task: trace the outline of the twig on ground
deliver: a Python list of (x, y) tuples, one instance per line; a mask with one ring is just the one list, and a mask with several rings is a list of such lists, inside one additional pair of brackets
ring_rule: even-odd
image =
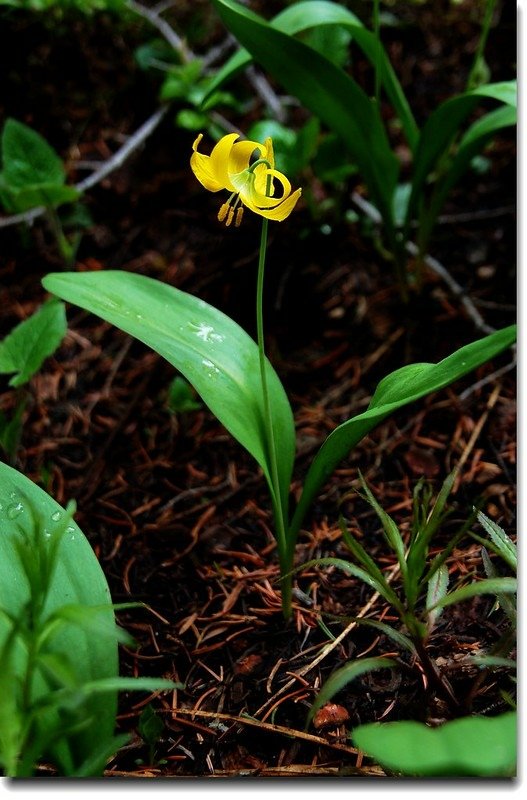
[[(158, 126), (166, 114), (170, 106), (164, 105), (155, 111), (126, 141), (109, 159), (105, 161), (91, 174), (75, 185), (75, 188), (82, 192), (98, 184), (111, 173), (123, 165), (128, 158), (142, 145)], [(21, 223), (29, 224), (46, 212), (44, 207), (38, 207), (25, 212), (0, 218), (0, 228)]]
[(516, 349), (514, 348), (514, 356), (513, 360), (504, 366), (493, 372), (469, 387), (459, 395), (459, 400), (464, 401), (472, 394), (503, 375), (515, 368), (517, 364), (516, 353)]
[(177, 34), (169, 23), (159, 15), (173, 4), (163, 3), (152, 9), (146, 7), (134, 0), (127, 0), (127, 4), (128, 8), (149, 21), (156, 28), (179, 55), (182, 61), (186, 63), (194, 60), (195, 56), (181, 37)]
[(217, 720), (222, 720), (263, 729), (272, 733), (276, 733), (303, 740), (348, 753), (350, 755), (355, 756), (360, 753), (356, 748), (336, 742), (332, 742), (322, 737), (299, 730), (269, 723), (263, 722), (251, 716), (238, 716), (211, 711), (204, 711), (197, 709), (191, 709), (175, 707), (166, 710), (176, 718), (180, 714), (195, 716)]
[[(295, 674), (295, 678), (291, 679), (257, 710), (254, 715), (259, 715), (266, 710), (268, 706), (276, 702), (276, 698), (290, 689), (295, 683), (298, 677), (302, 677), (311, 671), (335, 649), (358, 624), (355, 619), (332, 641), (327, 644), (313, 661), (303, 667)], [(379, 597), (379, 593), (375, 592), (365, 605), (356, 616), (356, 620), (365, 617), (375, 604)], [(386, 579), (390, 584), (399, 572), (399, 565), (395, 565), (389, 572)]]
[(252, 64), (246, 71), (247, 78), (257, 93), (261, 98), (267, 107), (272, 116), (279, 122), (283, 124), (286, 120), (286, 113), (281, 101), (263, 74), (258, 71)]
[[(477, 329), (486, 334), (490, 334), (496, 331), (494, 328), (486, 323), (473, 302), (464, 289), (438, 260), (429, 255), (426, 255), (423, 262), (445, 282), (454, 296), (458, 298)], [(419, 254), (417, 246), (413, 242), (408, 242), (406, 246), (408, 253), (415, 256)]]
[[(444, 281), (454, 296), (460, 300), (467, 314), (473, 322), (476, 329), (486, 334), (494, 333), (495, 329), (487, 324), (477, 309), (474, 303), (465, 290), (450, 274), (446, 268), (436, 259), (429, 255), (424, 257), (424, 263)], [(353, 191), (352, 196), (352, 200), (357, 207), (376, 225), (382, 225), (382, 218), (378, 210), (370, 203), (357, 193)], [(419, 255), (419, 250), (413, 241), (406, 244), (406, 249), (409, 254), (415, 256)]]

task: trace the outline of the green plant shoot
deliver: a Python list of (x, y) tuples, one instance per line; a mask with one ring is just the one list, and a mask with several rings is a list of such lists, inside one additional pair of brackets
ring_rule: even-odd
[[(446, 386), (492, 358), (513, 343), (516, 329), (512, 326), (466, 346), (437, 364), (413, 364), (396, 371), (380, 382), (366, 411), (339, 426), (326, 439), (308, 471), (299, 503), (291, 518), (288, 511), (289, 489), (295, 457), (295, 431), (292, 411), (283, 386), (264, 353), (261, 325), (258, 345), (231, 319), (204, 301), (150, 278), (120, 271), (107, 271), (102, 273), (58, 273), (47, 275), (42, 284), (51, 292), (105, 319), (151, 347), (175, 366), (194, 387), (205, 403), (227, 429), (249, 452), (261, 467), (270, 489), (275, 523), (282, 584), (283, 611), (287, 618), (291, 612), (291, 572), (298, 532), (313, 499), (339, 463), (361, 439), (388, 416), (403, 406)], [(259, 280), (258, 305), (261, 309), (262, 286)], [(263, 277), (261, 256), (259, 274)]]
[(115, 624), (114, 612), (106, 579), (88, 542), (72, 518), (74, 506), (63, 509), (47, 494), (19, 472), (0, 462), (0, 767), (8, 777), (30, 777), (40, 759), (50, 760), (61, 774), (73, 777), (100, 776), (108, 759), (129, 737), (114, 736), (118, 690), (151, 690), (175, 688), (175, 683), (161, 679), (128, 679), (118, 677), (118, 641), (132, 642), (131, 638)]
[(64, 233), (59, 215), (56, 209), (65, 204), (75, 202), (81, 195), (75, 187), (66, 185), (66, 175), (63, 162), (55, 151), (40, 134), (15, 119), (9, 118), (4, 124), (1, 140), (0, 202), (9, 213), (21, 213), (30, 209), (41, 207), (45, 207), (49, 224), (61, 253), (66, 263), (72, 263), (79, 241), (71, 243)]

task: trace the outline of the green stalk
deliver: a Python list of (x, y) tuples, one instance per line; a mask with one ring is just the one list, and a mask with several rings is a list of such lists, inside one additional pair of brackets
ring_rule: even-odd
[[(264, 425), (271, 470), (271, 489), (281, 576), (290, 571), (287, 557), (286, 534), (286, 526), (284, 518), (283, 501), (281, 496), (276, 447), (272, 421), (272, 413), (267, 382), (263, 316), (263, 291), (268, 231), (268, 220), (264, 217), (262, 225), (258, 269), (256, 310), (257, 328), (257, 340), (259, 352), (259, 362), (264, 410)], [(292, 576), (281, 577), (282, 599), (282, 607), (284, 618), (289, 619), (291, 615), (291, 602)]]
[(53, 206), (48, 206), (46, 210), (51, 229), (56, 240), (59, 251), (67, 266), (71, 266), (74, 259), (74, 252), (75, 248), (71, 245), (64, 233), (59, 216)]
[(474, 88), (478, 85), (478, 74), (483, 57), (497, 0), (487, 0), (483, 22), (480, 37), (471, 68), (467, 81), (467, 90)]
[(373, 25), (377, 48), (375, 62), (375, 80), (374, 95), (377, 106), (380, 102), (380, 87), (381, 83), (380, 76), (380, 48), (381, 44), (380, 39), (380, 0), (374, 0), (373, 9)]

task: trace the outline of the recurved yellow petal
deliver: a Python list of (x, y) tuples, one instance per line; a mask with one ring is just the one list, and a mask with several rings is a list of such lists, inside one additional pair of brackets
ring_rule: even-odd
[(190, 161), (191, 168), (199, 182), (208, 190), (212, 192), (216, 192), (226, 187), (218, 180), (211, 157), (203, 154), (199, 153), (197, 149), (204, 134), (199, 134), (193, 144), (193, 152)]

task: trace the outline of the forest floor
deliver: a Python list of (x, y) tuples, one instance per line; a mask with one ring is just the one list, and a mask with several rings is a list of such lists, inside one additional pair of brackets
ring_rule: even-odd
[[(100, 559), (115, 602), (141, 601), (145, 607), (118, 614), (120, 623), (137, 639), (137, 649), (121, 649), (121, 674), (168, 676), (184, 684), (184, 690), (156, 697), (122, 694), (118, 725), (133, 738), (108, 766), (106, 776), (284, 776), (384, 774), (353, 747), (346, 732), (361, 722), (404, 719), (449, 720), (451, 710), (426, 686), (422, 672), (383, 635), (346, 619), (361, 616), (396, 623), (387, 604), (363, 585), (336, 569), (310, 568), (296, 573), (293, 619), (285, 624), (281, 612), (278, 568), (269, 499), (261, 472), (205, 407), (183, 413), (171, 412), (167, 399), (174, 369), (138, 342), (91, 315), (70, 306), (68, 333), (61, 347), (30, 383), (21, 444), (13, 465), (42, 486), (61, 504), (75, 498), (78, 522)], [(482, 334), (444, 283), (428, 271), (421, 291), (403, 308), (390, 267), (379, 254), (364, 221), (349, 222), (338, 209), (317, 220), (303, 204), (286, 223), (271, 226), (265, 308), (268, 353), (291, 398), (297, 428), (298, 454), (291, 497), (297, 498), (313, 453), (336, 425), (365, 408), (380, 378), (406, 363), (439, 360)], [(467, 460), (449, 500), (451, 513), (432, 544), (434, 554), (445, 545), (478, 505), (511, 535), (515, 524), (516, 381), (509, 351), (456, 384), (396, 414), (366, 437), (334, 474), (306, 520), (297, 546), (296, 565), (321, 556), (347, 556), (338, 524), (341, 513), (376, 562), (398, 579), (375, 513), (357, 493), (359, 468), (380, 504), (409, 532), (414, 486), (423, 476), (436, 490), (462, 456)], [(155, 277), (213, 303), (254, 335), (254, 303), (259, 223), (247, 215), (240, 229), (226, 230), (216, 221), (216, 198), (202, 191), (187, 166), (194, 135), (176, 128), (170, 112), (142, 149), (85, 197), (94, 224), (86, 230), (77, 255), (76, 270), (124, 269)], [(72, 181), (83, 177), (75, 162), (107, 158), (157, 107), (157, 83), (134, 64), (133, 50), (145, 36), (145, 23), (119, 27), (105, 15), (52, 30), (36, 14), (7, 14), (0, 30), (0, 59), (5, 76), (0, 111), (36, 127), (66, 159)], [(484, 174), (471, 173), (451, 195), (433, 239), (431, 251), (465, 289), (487, 324), (497, 329), (514, 321), (516, 297), (515, 144), (512, 133), (495, 142)], [(387, 49), (420, 120), (440, 101), (461, 89), (479, 28), (448, 3), (404, 7), (405, 27), (386, 28)], [(428, 644), (429, 652), (449, 680), (465, 713), (495, 714), (507, 709), (503, 694), (514, 692), (507, 669), (481, 672), (469, 660), (495, 644), (505, 624), (491, 597), (479, 597), (445, 610)], [(45, 224), (38, 220), (30, 229), (2, 228), (0, 272), (1, 337), (43, 302), (42, 276), (63, 268)], [(321, 685), (338, 666), (364, 655), (391, 655), (406, 663), (403, 672), (382, 671), (357, 678), (334, 699), (348, 714), (346, 723), (321, 718), (306, 730), (306, 715)], [(495, 81), (512, 77), (516, 20), (511, 6), (491, 33), (487, 58)], [(451, 586), (484, 573), (478, 543), (467, 534), (448, 560)], [(153, 755), (136, 731), (140, 714), (151, 703), (165, 724)], [(340, 192), (341, 211), (351, 207), (351, 193), (362, 189), (355, 175)], [(8, 415), (17, 400), (6, 384), (1, 387), (0, 408)], [(322, 200), (329, 190), (308, 174), (314, 196)], [(437, 20), (437, 8), (451, 15), (447, 38)]]

